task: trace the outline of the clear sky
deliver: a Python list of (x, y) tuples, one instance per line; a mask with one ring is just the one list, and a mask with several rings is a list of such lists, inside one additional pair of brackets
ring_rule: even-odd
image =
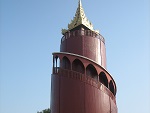
[[(52, 65), (52, 52), (58, 52), (59, 50), (61, 35), (61, 28), (67, 28), (67, 25), (71, 20), (75, 14), (78, 3), (78, 0), (0, 0), (0, 113), (35, 113), (38, 111), (48, 108), (50, 105), (50, 92)], [(107, 68), (114, 78), (117, 85), (117, 96), (116, 96), (118, 108), (118, 113), (150, 113), (150, 0), (82, 0), (82, 4), (86, 15), (93, 24), (95, 29), (99, 29), (101, 34), (105, 37), (107, 54)]]

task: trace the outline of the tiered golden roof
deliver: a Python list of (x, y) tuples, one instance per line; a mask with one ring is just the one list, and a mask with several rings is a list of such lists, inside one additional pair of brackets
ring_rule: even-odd
[(68, 29), (62, 29), (62, 34), (64, 34), (68, 31), (80, 25), (84, 25), (85, 26), (89, 29), (97, 33), (99, 33), (99, 31), (93, 29), (93, 25), (92, 24), (87, 18), (84, 12), (84, 10), (82, 6), (81, 0), (79, 0), (78, 7), (76, 11), (75, 18), (74, 16), (73, 21), (72, 19), (70, 24), (68, 24)]

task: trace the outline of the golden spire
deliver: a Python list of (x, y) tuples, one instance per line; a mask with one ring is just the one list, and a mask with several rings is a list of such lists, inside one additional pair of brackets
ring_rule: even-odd
[(73, 21), (72, 19), (70, 24), (68, 24), (68, 30), (64, 29), (62, 29), (62, 34), (64, 34), (68, 31), (82, 24), (83, 25), (87, 27), (89, 29), (98, 33), (98, 31), (96, 31), (93, 29), (93, 25), (92, 24), (87, 18), (85, 15), (84, 10), (82, 6), (81, 0), (79, 0), (78, 5), (78, 7), (76, 11), (75, 18), (74, 16)]

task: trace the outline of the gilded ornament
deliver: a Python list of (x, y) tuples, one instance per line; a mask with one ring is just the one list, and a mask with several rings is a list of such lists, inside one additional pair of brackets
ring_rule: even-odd
[(93, 31), (98, 34), (100, 32), (98, 30), (94, 30), (93, 27), (92, 23), (89, 21), (85, 15), (82, 5), (81, 0), (79, 0), (78, 6), (74, 19), (73, 17), (73, 21), (72, 19), (70, 24), (68, 24), (68, 29), (62, 29), (62, 34), (64, 34), (72, 29), (73, 29), (78, 26), (82, 24), (83, 25), (85, 26), (92, 31)]

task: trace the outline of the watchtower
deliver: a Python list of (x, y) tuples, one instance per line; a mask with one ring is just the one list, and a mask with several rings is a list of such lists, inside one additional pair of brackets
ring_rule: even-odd
[(117, 89), (115, 82), (111, 74), (107, 71), (106, 64), (106, 56), (105, 41), (104, 37), (100, 34), (98, 30), (94, 30), (92, 23), (88, 20), (85, 14), (80, 0), (79, 0), (78, 7), (76, 11), (75, 17), (71, 21), (67, 29), (62, 29), (62, 35), (60, 47), (60, 52), (53, 53), (53, 70), (51, 78), (51, 112), (54, 113), (117, 113), (116, 97), (115, 97)]

